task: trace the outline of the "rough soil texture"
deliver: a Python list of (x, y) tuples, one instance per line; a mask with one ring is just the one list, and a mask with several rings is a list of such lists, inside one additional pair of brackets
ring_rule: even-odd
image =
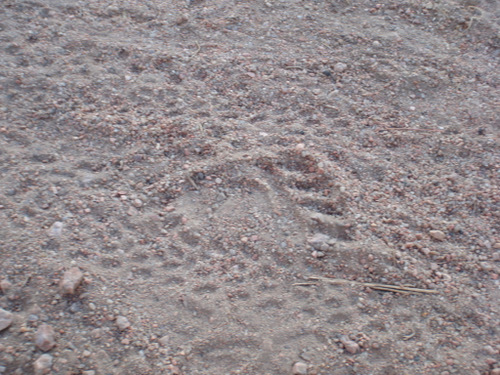
[[(0, 322), (0, 372), (4, 374), (292, 374), (499, 374), (500, 162), (500, 6), (496, 0), (386, 1), (350, 0), (204, 0), (0, 1), (0, 261)], [(368, 282), (435, 290), (438, 294), (411, 294), (374, 290), (358, 283)], [(332, 284), (313, 276), (357, 281)]]

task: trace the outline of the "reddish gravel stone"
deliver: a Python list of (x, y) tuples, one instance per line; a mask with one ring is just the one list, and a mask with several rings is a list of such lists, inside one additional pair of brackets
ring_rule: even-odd
[(38, 329), (35, 335), (35, 343), (37, 347), (41, 350), (45, 352), (51, 350), (55, 345), (55, 335), (54, 330), (52, 326), (46, 324), (42, 324)]
[(342, 336), (340, 339), (340, 340), (344, 347), (346, 351), (350, 353), (351, 354), (355, 354), (359, 352), (360, 350), (360, 346), (355, 341), (351, 340), (346, 336)]
[(82, 281), (83, 279), (83, 274), (78, 267), (73, 267), (65, 272), (62, 280), (60, 284), (61, 290), (64, 294), (74, 294), (76, 290)]

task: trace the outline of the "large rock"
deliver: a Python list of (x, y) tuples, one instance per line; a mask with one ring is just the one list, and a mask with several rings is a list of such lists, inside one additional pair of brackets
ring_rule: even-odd
[(12, 324), (13, 319), (13, 315), (11, 312), (1, 309), (0, 310), (0, 331), (2, 331), (7, 328)]
[(53, 361), (53, 357), (51, 355), (47, 354), (42, 354), (34, 363), (34, 371), (35, 375), (42, 375), (49, 374), (51, 370)]
[(45, 352), (51, 350), (55, 345), (55, 335), (53, 327), (47, 324), (42, 324), (38, 329), (35, 335), (35, 343), (37, 347), (41, 350)]
[(307, 375), (308, 369), (308, 365), (305, 363), (301, 362), (297, 362), (293, 365), (292, 370), (292, 374), (295, 375)]

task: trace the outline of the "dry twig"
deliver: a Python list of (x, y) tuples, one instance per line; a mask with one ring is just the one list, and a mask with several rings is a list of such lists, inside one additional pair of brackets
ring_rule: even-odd
[(435, 290), (424, 289), (405, 286), (400, 286), (383, 284), (373, 283), (367, 283), (354, 281), (343, 279), (336, 279), (318, 276), (312, 276), (308, 279), (322, 281), (327, 283), (337, 285), (348, 284), (357, 285), (370, 288), (375, 290), (386, 291), (405, 294), (436, 294), (439, 292)]
[(195, 182), (191, 177), (191, 176), (188, 175), (187, 178), (188, 182), (197, 190), (199, 190), (199, 188), (197, 184)]
[(444, 130), (438, 129), (430, 129), (412, 128), (402, 128), (393, 127), (389, 128), (383, 128), (379, 129), (379, 131), (388, 130), (394, 130), (407, 131), (426, 132), (441, 132)]

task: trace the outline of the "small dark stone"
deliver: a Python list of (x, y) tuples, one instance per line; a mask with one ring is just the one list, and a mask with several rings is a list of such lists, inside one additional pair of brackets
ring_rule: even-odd
[(325, 76), (330, 77), (332, 75), (331, 71), (327, 70), (326, 70), (322, 72)]
[(477, 132), (478, 132), (478, 135), (484, 136), (486, 132), (485, 129), (486, 128), (479, 128)]

